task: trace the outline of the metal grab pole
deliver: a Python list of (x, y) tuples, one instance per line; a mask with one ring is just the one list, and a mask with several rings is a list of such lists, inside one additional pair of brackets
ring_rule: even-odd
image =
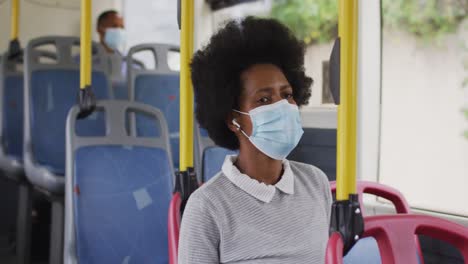
[(11, 3), (11, 17), (10, 40), (7, 55), (8, 60), (22, 59), (23, 53), (19, 40), (19, 21), (20, 5), (19, 0), (12, 0)]
[(19, 31), (19, 0), (12, 0), (11, 5), (11, 26), (10, 39), (11, 41), (16, 40), (18, 39)]
[(91, 0), (81, 0), (81, 25), (80, 48), (80, 89), (84, 89), (91, 85), (91, 32)]
[(336, 42), (339, 46), (339, 89), (337, 143), (337, 185), (336, 200), (331, 207), (330, 233), (339, 233), (344, 244), (344, 253), (346, 254), (359, 239), (364, 229), (364, 223), (362, 213), (360, 209), (359, 198), (356, 189), (356, 170), (357, 150), (356, 146), (357, 136), (357, 65), (358, 25), (358, 0), (339, 0), (339, 40)]
[(193, 105), (194, 97), (191, 82), (190, 63), (193, 52), (193, 15), (194, 7), (193, 0), (182, 0), (181, 5), (181, 53), (180, 57), (181, 61), (180, 78), (180, 154), (180, 171), (183, 172), (193, 167), (193, 129), (194, 125), (193, 120)]
[(180, 212), (182, 215), (187, 201), (192, 192), (196, 190), (198, 186), (197, 176), (194, 170), (194, 150), (193, 146), (194, 140), (193, 136), (194, 132), (194, 116), (193, 112), (194, 108), (194, 95), (191, 83), (190, 63), (193, 52), (194, 32), (194, 5), (193, 0), (179, 0), (179, 17), (181, 33), (181, 53), (180, 58), (181, 62), (180, 79), (180, 150), (179, 154), (180, 161), (179, 172), (177, 176), (174, 191), (180, 193), (182, 198)]
[(350, 194), (356, 194), (356, 182), (357, 132), (357, 61), (358, 27), (358, 0), (339, 0), (339, 27), (340, 49), (340, 103), (338, 107), (337, 151), (337, 189), (336, 198), (340, 201), (348, 200)]
[(92, 91), (91, 87), (92, 57), (92, 53), (91, 26), (92, 4), (91, 0), (81, 0), (81, 25), (80, 48), (80, 80), (79, 99), (80, 113), (77, 118), (84, 118), (91, 114), (95, 110), (96, 102), (95, 97)]

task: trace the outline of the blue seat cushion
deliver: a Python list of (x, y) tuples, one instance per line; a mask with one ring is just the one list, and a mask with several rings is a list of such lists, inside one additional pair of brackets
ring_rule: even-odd
[[(66, 118), (71, 107), (77, 104), (79, 84), (79, 70), (38, 70), (31, 73), (31, 125), (33, 153), (36, 160), (39, 164), (48, 168), (56, 175), (64, 175), (65, 169), (65, 128)], [(77, 124), (77, 133), (82, 136), (99, 136), (105, 134), (105, 124), (102, 119), (97, 117), (84, 120), (80, 120)], [(107, 78), (103, 73), (94, 72), (92, 76), (92, 87), (97, 100), (109, 98)]]
[(203, 155), (203, 162), (202, 173), (204, 182), (209, 180), (219, 172), (221, 171), (222, 166), (225, 159), (226, 155), (233, 155), (238, 153), (221, 147), (215, 146), (213, 147), (209, 147), (204, 150)]
[(2, 130), (3, 138), (2, 138), (5, 148), (6, 154), (22, 161), (23, 153), (23, 91), (24, 93), (23, 84), (23, 75), (15, 75), (13, 76), (9, 76), (5, 78), (3, 104), (3, 132)]
[[(172, 157), (175, 167), (179, 167), (179, 137), (180, 103), (179, 92), (180, 94), (179, 79), (178, 75), (153, 75), (141, 75), (136, 78), (135, 83), (135, 101), (145, 103), (151, 105), (161, 110), (165, 117), (170, 134), (170, 138)], [(154, 129), (149, 128), (155, 126), (147, 123), (150, 122), (154, 123), (154, 121), (143, 116), (137, 115), (136, 122), (138, 136), (148, 136), (152, 137), (157, 135)]]
[(365, 238), (359, 240), (348, 253), (344, 258), (343, 261), (346, 264), (381, 264), (381, 259), (379, 250), (378, 245), (375, 239), (371, 237)]
[(104, 146), (81, 147), (76, 151), (74, 171), (74, 213), (78, 259), (80, 264), (123, 263), (145, 263), (168, 264), (168, 242), (167, 227), (168, 211), (172, 190), (172, 176), (167, 154), (163, 149), (139, 147)]

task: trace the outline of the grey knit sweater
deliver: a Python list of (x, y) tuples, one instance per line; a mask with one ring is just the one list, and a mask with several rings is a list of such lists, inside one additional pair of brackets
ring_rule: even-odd
[(281, 180), (274, 186), (260, 183), (239, 172), (233, 164), (236, 156), (227, 157), (220, 173), (192, 194), (188, 202), (183, 217), (179, 245), (179, 264), (237, 263), (241, 264), (262, 263), (273, 264), (277, 263), (304, 264), (324, 263), (332, 199), (327, 178), (324, 173), (314, 166), (295, 162), (283, 161), (284, 173)]

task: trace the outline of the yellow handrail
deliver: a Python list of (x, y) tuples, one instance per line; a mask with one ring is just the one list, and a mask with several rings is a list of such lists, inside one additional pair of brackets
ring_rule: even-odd
[(193, 168), (193, 130), (194, 126), (193, 121), (193, 91), (191, 83), (191, 78), (189, 65), (193, 52), (193, 10), (194, 12), (193, 0), (181, 0), (181, 51), (180, 58), (181, 62), (180, 69), (180, 154), (180, 164), (179, 168), (181, 172), (185, 171), (189, 168)]
[(13, 40), (18, 39), (19, 25), (19, 0), (12, 0), (11, 5), (11, 25), (10, 40)]
[(337, 189), (336, 196), (338, 201), (348, 200), (349, 194), (356, 194), (356, 162), (357, 150), (356, 146), (357, 136), (357, 57), (358, 19), (358, 0), (339, 0), (339, 26), (340, 48), (340, 103), (338, 107), (337, 151)]
[(91, 56), (92, 58), (91, 49), (91, 4), (91, 0), (81, 0), (81, 26), (80, 49), (80, 88), (85, 89), (86, 87), (91, 85)]

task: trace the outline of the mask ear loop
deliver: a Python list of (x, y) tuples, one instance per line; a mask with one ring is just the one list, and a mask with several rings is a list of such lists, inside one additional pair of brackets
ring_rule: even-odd
[(250, 114), (248, 113), (233, 109), (232, 110), (232, 111), (242, 114), (250, 116)]

